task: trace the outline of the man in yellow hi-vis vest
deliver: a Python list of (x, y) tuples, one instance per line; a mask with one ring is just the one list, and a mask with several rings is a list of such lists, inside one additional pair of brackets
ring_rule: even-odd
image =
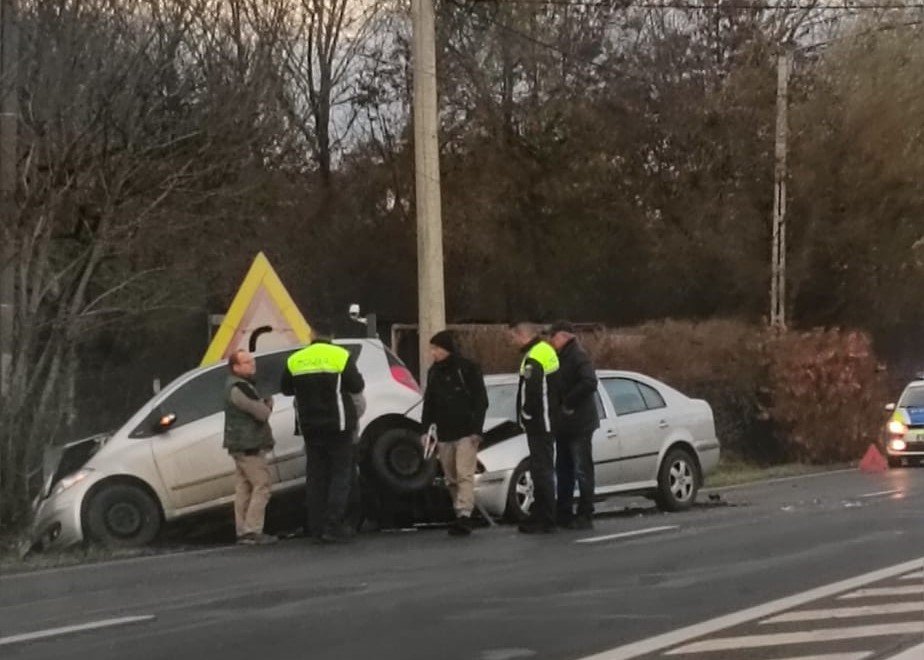
[(353, 396), (362, 393), (365, 384), (349, 351), (331, 343), (332, 329), (322, 321), (312, 325), (313, 342), (290, 356), (282, 377), (281, 389), (284, 394), (295, 397), (295, 410), (306, 448), (306, 486), (309, 532), (316, 542), (331, 543), (346, 540), (342, 522), (349, 498), (352, 475), (352, 436), (359, 422)]
[(531, 323), (519, 322), (510, 325), (510, 337), (523, 353), (517, 397), (517, 420), (526, 433), (530, 454), (530, 469), (534, 490), (534, 500), (528, 520), (519, 527), (521, 533), (549, 533), (555, 530), (554, 434), (560, 409), (559, 378), (559, 361), (555, 349), (541, 338), (539, 327)]

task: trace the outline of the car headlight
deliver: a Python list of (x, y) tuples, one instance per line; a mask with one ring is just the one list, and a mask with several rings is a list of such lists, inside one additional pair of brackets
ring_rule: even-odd
[(904, 440), (900, 439), (894, 439), (890, 441), (890, 448), (895, 451), (903, 451), (907, 448), (907, 444)]
[(904, 435), (908, 430), (905, 424), (897, 420), (893, 420), (888, 423), (888, 430), (891, 434), (896, 435)]
[(87, 478), (92, 473), (92, 469), (88, 468), (84, 468), (62, 478), (56, 485), (52, 494), (53, 496), (57, 496)]

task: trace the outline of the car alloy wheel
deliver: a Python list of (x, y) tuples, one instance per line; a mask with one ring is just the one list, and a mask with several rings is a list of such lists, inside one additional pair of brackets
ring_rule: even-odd
[(688, 462), (685, 458), (678, 458), (671, 463), (669, 470), (669, 487), (675, 499), (679, 502), (685, 502), (689, 501), (695, 490), (695, 472)]
[(518, 478), (515, 485), (516, 503), (519, 510), (524, 517), (528, 515), (535, 498), (534, 485), (530, 471), (526, 470), (521, 473)]

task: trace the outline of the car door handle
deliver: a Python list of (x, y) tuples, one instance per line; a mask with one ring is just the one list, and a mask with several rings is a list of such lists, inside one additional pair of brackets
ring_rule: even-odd
[(663, 429), (667, 428), (669, 427), (669, 423), (665, 420), (661, 420), (658, 424), (658, 428)]

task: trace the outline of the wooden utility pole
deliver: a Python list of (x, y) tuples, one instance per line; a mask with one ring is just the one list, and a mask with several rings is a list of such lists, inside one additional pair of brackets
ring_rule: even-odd
[(771, 279), (771, 301), (770, 326), (779, 329), (786, 329), (786, 191), (787, 167), (788, 115), (788, 85), (792, 60), (792, 50), (785, 44), (778, 57), (777, 113), (776, 120), (773, 218), (772, 231)]
[(435, 22), (433, 0), (412, 0), (413, 48), (413, 89), (415, 156), (416, 202), (418, 241), (418, 282), (420, 379), (424, 383), (430, 360), (428, 346), (430, 336), (445, 327), (445, 306), (438, 131), (438, 116), (435, 41)]
[(15, 0), (0, 0), (0, 402), (10, 395), (12, 369), (15, 292), (14, 260), (16, 249), (13, 227), (16, 211), (15, 195), (17, 172), (17, 128), (18, 118), (17, 85), (18, 37)]

